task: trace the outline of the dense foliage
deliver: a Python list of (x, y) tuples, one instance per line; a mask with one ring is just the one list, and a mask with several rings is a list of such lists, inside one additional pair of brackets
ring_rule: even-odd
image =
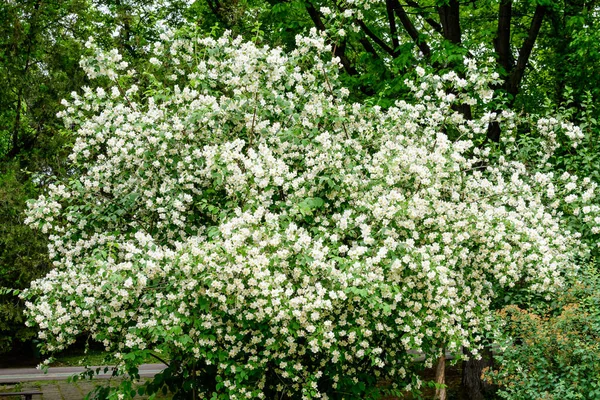
[(513, 399), (533, 398), (554, 399), (591, 399), (600, 397), (600, 326), (598, 322), (600, 315), (599, 280), (596, 271), (590, 270), (580, 274), (585, 278), (585, 282), (575, 282), (568, 291), (562, 294), (553, 302), (540, 308), (524, 309), (514, 305), (507, 307), (499, 312), (500, 319), (504, 324), (505, 340), (502, 352), (498, 356), (499, 366), (488, 374), (489, 379), (502, 386), (499, 392), (500, 398)]

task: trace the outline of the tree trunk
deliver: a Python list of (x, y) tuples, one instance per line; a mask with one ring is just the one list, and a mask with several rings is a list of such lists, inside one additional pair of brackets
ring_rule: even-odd
[(494, 386), (481, 379), (483, 371), (486, 367), (493, 368), (493, 358), (492, 351), (490, 346), (486, 346), (483, 350), (480, 359), (475, 359), (472, 354), (465, 348), (463, 348), (463, 353), (469, 356), (469, 360), (463, 362), (462, 380), (461, 384), (469, 400), (481, 400), (485, 399), (485, 395), (494, 392)]
[(19, 89), (18, 97), (15, 112), (15, 120), (13, 128), (12, 139), (12, 146), (11, 153), (14, 153), (14, 155), (18, 154), (19, 150), (19, 136), (21, 125), (21, 119), (22, 97), (22, 89)]
[(460, 4), (458, 0), (449, 0), (448, 4), (443, 4), (438, 7), (438, 13), (442, 27), (444, 38), (452, 43), (457, 45), (461, 44), (460, 8)]
[(436, 371), (436, 376), (435, 381), (436, 385), (445, 385), (441, 387), (437, 386), (434, 399), (439, 400), (446, 400), (445, 373), (445, 363), (446, 359), (445, 355), (445, 351), (443, 349), (442, 354), (438, 360)]

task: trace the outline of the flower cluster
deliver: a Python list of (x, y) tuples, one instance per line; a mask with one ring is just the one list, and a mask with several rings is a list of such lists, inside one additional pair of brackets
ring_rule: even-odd
[(576, 238), (561, 228), (559, 215), (539, 189), (549, 190), (552, 180), (541, 174), (532, 177), (522, 163), (489, 157), (489, 150), (474, 145), (473, 137), (497, 120), (509, 131), (516, 125), (514, 113), (487, 113), (470, 121), (454, 110), (457, 103), (486, 103), (489, 80), (479, 78), (475, 64), (467, 63), (467, 75), (430, 76), (419, 70), (421, 81), (413, 84), (418, 104), (399, 101), (389, 109), (350, 103), (337, 78), (339, 66), (323, 36), (297, 37), (297, 48), (289, 53), (225, 36), (219, 39), (167, 37), (152, 47), (153, 57), (143, 74), (126, 69), (117, 53), (96, 50), (96, 57), (81, 62), (91, 76), (110, 80), (111, 87), (74, 93), (61, 115), (78, 130), (71, 158), (76, 174), (30, 205), (28, 222), (48, 232), (55, 269), (25, 293), (31, 323), (38, 324), (48, 352), (63, 349), (84, 333), (101, 342), (126, 364), (140, 361), (136, 355), (153, 348), (184, 356), (184, 365), (205, 378), (192, 382), (197, 391), (229, 399), (264, 398), (276, 393), (312, 399), (343, 391), (359, 398), (384, 389), (375, 382), (390, 382), (389, 390), (409, 389), (421, 383), (411, 373), (411, 350), (421, 350), (430, 364), (443, 350), (457, 351), (464, 347), (477, 354), (484, 332), (490, 329), (491, 305), (501, 290), (530, 290), (547, 294), (561, 287), (564, 275), (571, 270)]

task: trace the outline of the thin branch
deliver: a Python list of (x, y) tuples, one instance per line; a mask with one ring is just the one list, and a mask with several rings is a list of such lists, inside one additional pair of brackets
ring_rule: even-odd
[(310, 2), (306, 2), (305, 7), (308, 13), (316, 27), (319, 31), (326, 31), (326, 27), (322, 21), (321, 17), (319, 13), (315, 7)]
[(162, 363), (168, 366), (169, 366), (171, 365), (164, 360), (154, 354), (150, 352), (149, 354), (153, 357), (160, 361)]
[(406, 0), (406, 4), (411, 7), (415, 8), (419, 10), (418, 13), (434, 30), (435, 31), (441, 34), (443, 34), (443, 30), (441, 24), (436, 21), (433, 18), (427, 17), (428, 13), (422, 12), (423, 8), (419, 4), (412, 0)]
[(252, 122), (251, 128), (248, 136), (249, 142), (249, 144), (250, 148), (253, 144), (253, 136), (256, 118), (257, 112), (257, 102), (258, 88), (255, 90), (253, 102), (254, 100), (254, 106)]
[[(329, 92), (333, 99), (335, 99), (335, 95), (333, 91), (332, 87), (327, 74), (324, 68), (325, 67), (322, 67), (322, 71), (325, 78), (325, 81), (327, 85)], [(344, 121), (342, 119), (342, 126), (345, 133), (346, 139), (350, 139), (349, 133), (348, 132)], [(335, 52), (335, 47), (334, 50)]]
[(380, 58), (375, 49), (370, 42), (366, 37), (360, 37), (359, 41), (366, 51), (372, 55), (372, 56), (376, 59)]
[(136, 111), (136, 108), (127, 95), (127, 93), (124, 89), (120, 84), (118, 80), (118, 79), (115, 78), (113, 81), (117, 86), (117, 87), (121, 94), (124, 98), (129, 106), (132, 110)]

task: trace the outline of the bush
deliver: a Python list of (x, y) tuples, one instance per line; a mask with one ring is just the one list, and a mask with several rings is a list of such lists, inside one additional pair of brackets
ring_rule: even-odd
[(506, 307), (497, 314), (505, 324), (504, 329), (508, 339), (503, 350), (495, 357), (500, 366), (488, 375), (490, 379), (501, 386), (499, 393), (500, 397), (508, 399), (600, 399), (600, 279), (595, 271), (587, 271), (569, 291), (561, 295), (553, 305), (528, 310), (514, 306)]
[[(338, 63), (323, 38), (315, 34), (298, 38), (297, 49), (288, 53), (225, 36), (219, 39), (167, 37), (153, 46), (147, 71), (131, 71), (116, 52), (100, 52), (81, 62), (90, 77), (104, 80), (106, 87), (75, 94), (63, 113), (67, 124), (76, 128), (72, 178), (56, 185), (30, 205), (28, 222), (49, 235), (54, 270), (27, 291), (30, 324), (38, 324), (47, 351), (62, 350), (83, 333), (104, 344), (129, 376), (115, 392), (103, 391), (100, 396), (129, 397), (138, 366), (151, 350), (169, 353), (169, 368), (145, 386), (148, 394), (169, 387), (176, 399), (197, 395), (218, 399), (253, 398), (369, 398), (419, 387), (408, 349), (424, 351), (429, 365), (444, 350), (466, 348), (477, 355), (492, 318), (491, 303), (512, 290), (548, 294), (562, 287), (565, 276), (575, 269), (571, 259), (577, 254), (577, 239), (561, 228), (557, 205), (546, 201), (550, 179), (542, 173), (530, 175), (523, 164), (489, 156), (490, 150), (475, 145), (490, 121), (499, 120), (508, 137), (515, 134), (515, 114), (489, 112), (491, 74), (472, 61), (466, 61), (466, 80), (453, 73), (435, 77), (418, 68), (412, 87), (416, 104), (399, 101), (389, 109), (348, 102), (348, 91), (338, 84)], [(474, 106), (479, 118), (468, 121), (453, 109), (465, 102)], [(564, 123), (555, 128), (577, 133), (574, 127)]]

